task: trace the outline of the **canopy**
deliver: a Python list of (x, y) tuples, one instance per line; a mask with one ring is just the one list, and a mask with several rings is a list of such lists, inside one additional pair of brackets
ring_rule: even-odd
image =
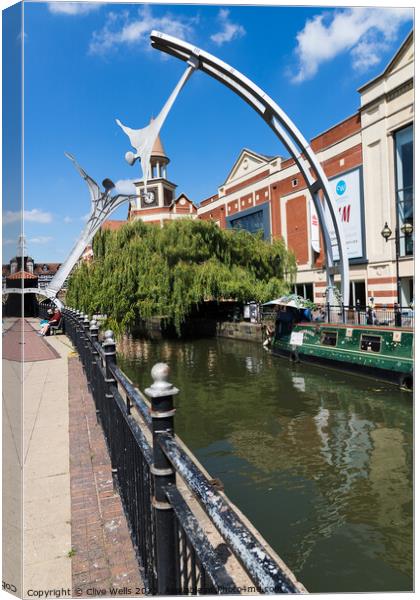
[(286, 295), (268, 302), (264, 303), (263, 306), (276, 305), (286, 306), (299, 309), (301, 308), (305, 308), (305, 301), (302, 297), (295, 294), (289, 294), (291, 295)]

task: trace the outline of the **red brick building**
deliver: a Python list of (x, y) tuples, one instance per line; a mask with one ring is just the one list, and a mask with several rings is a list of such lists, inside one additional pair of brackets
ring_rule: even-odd
[[(360, 89), (361, 106), (357, 112), (309, 141), (330, 182), (331, 191), (340, 212), (350, 261), (350, 303), (358, 300), (364, 305), (370, 296), (374, 296), (377, 304), (392, 304), (397, 301), (397, 272), (401, 295), (401, 303), (406, 306), (413, 298), (413, 275), (414, 271), (412, 234), (401, 233), (401, 227), (413, 223), (413, 38), (410, 34), (384, 71)], [(296, 255), (298, 269), (295, 292), (322, 302), (326, 285), (322, 243), (314, 207), (303, 178), (293, 159), (264, 155), (248, 149), (243, 149), (217, 193), (200, 202), (197, 218), (216, 221), (222, 228), (242, 228), (252, 231), (263, 230), (265, 239), (283, 238)], [(380, 234), (386, 222), (398, 234), (400, 243), (399, 257), (393, 237), (388, 244)], [(334, 246), (333, 229), (330, 223), (329, 228)]]

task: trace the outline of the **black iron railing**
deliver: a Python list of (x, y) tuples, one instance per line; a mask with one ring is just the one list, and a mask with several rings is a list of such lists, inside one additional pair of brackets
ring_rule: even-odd
[[(117, 366), (115, 342), (111, 331), (106, 332), (103, 341), (99, 342), (97, 322), (74, 310), (65, 308), (63, 312), (66, 333), (73, 343), (80, 357), (96, 407), (97, 418), (103, 429), (110, 456), (115, 482), (120, 494), (146, 587), (150, 594), (228, 594), (255, 591), (265, 593), (300, 593), (306, 591), (287, 569), (267, 551), (265, 543), (246, 525), (223, 495), (219, 493), (174, 435), (174, 396), (179, 392), (167, 381), (168, 366), (160, 362), (152, 368), (153, 383), (146, 391), (150, 404)], [(223, 541), (215, 547), (211, 543), (202, 523), (186, 498), (185, 490), (193, 496), (195, 502)], [(227, 570), (226, 562), (232, 553), (253, 585), (245, 590), (238, 588), (238, 579)]]
[[(368, 306), (361, 306), (359, 303), (353, 306), (335, 305), (327, 303), (318, 309), (309, 311), (309, 317), (312, 321), (330, 323), (345, 323), (351, 325), (367, 325), (414, 328), (414, 309), (411, 307), (400, 307), (396, 305), (392, 307)], [(269, 320), (275, 320), (277, 312), (271, 305), (270, 307), (262, 307), (260, 314), (262, 321)], [(308, 313), (304, 314), (302, 308), (299, 315), (303, 320), (307, 319)]]

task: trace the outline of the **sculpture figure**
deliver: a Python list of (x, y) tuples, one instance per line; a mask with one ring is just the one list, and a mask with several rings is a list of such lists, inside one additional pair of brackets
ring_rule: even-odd
[(190, 62), (188, 60), (188, 66), (156, 119), (152, 119), (151, 123), (144, 128), (135, 130), (122, 124), (120, 120), (116, 118), (116, 122), (127, 135), (133, 148), (135, 148), (136, 153), (129, 151), (125, 154), (126, 161), (132, 166), (139, 159), (141, 163), (143, 178), (144, 191), (147, 195), (147, 182), (149, 175), (150, 159), (154, 143), (167, 116), (179, 93), (191, 75), (197, 67), (198, 63), (193, 56)]
[(108, 178), (104, 179), (102, 183), (104, 190), (102, 191), (97, 183), (91, 178), (70, 153), (64, 153), (73, 163), (81, 176), (86, 182), (89, 189), (91, 200), (91, 208), (89, 217), (81, 234), (66, 260), (62, 264), (46, 289), (44, 293), (59, 306), (63, 305), (56, 297), (74, 266), (79, 259), (87, 245), (91, 242), (94, 236), (106, 218), (117, 208), (126, 201), (133, 199), (136, 195), (128, 195), (122, 194), (112, 195), (112, 190), (115, 189), (115, 184)]

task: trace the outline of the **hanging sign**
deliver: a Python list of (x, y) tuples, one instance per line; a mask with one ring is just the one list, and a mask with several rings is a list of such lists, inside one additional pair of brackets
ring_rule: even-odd
[(320, 252), (320, 239), (319, 226), (319, 222), (317, 214), (313, 200), (311, 197), (310, 202), (310, 208), (311, 230), (311, 243), (313, 251), (319, 254)]
[[(335, 203), (339, 213), (346, 242), (348, 255), (349, 259), (358, 258), (363, 258), (363, 245), (362, 212), (363, 208), (362, 199), (361, 166), (347, 173), (334, 178), (330, 180), (330, 189), (332, 194), (332, 198)], [(326, 211), (326, 222), (332, 245), (333, 251), (333, 260), (339, 260), (339, 255), (335, 232), (332, 223), (329, 213), (330, 212)]]

